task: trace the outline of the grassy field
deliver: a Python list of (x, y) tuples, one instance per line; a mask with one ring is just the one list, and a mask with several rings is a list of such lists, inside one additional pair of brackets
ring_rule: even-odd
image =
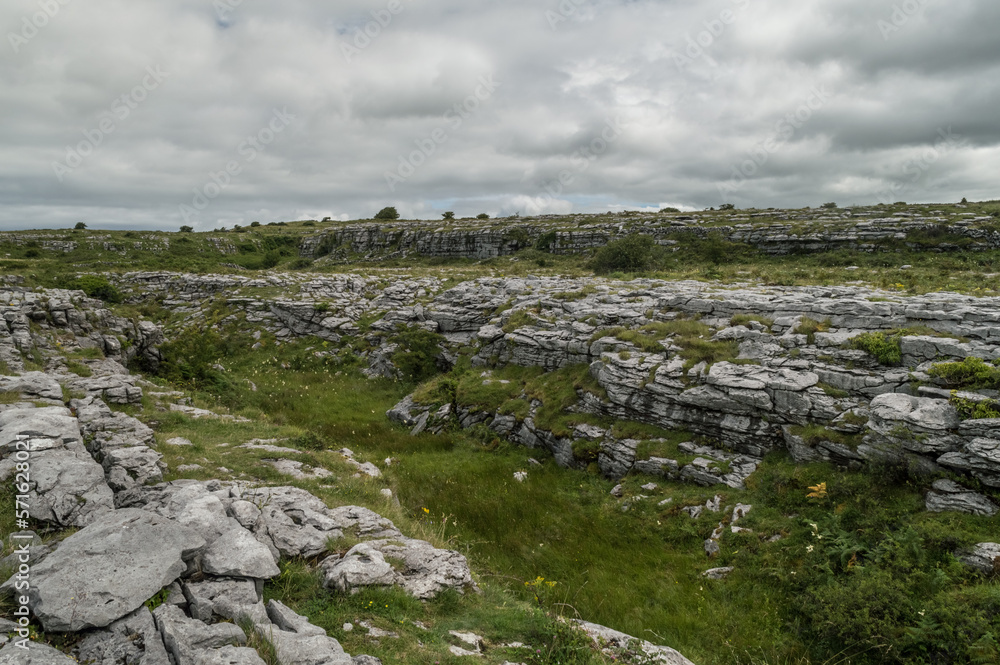
[[(205, 468), (181, 475), (203, 478), (225, 476), (219, 466), (245, 481), (271, 483), (279, 479), (252, 451), (234, 451), (231, 444), (254, 438), (284, 437), (303, 453), (290, 457), (335, 470), (336, 479), (295, 482), (331, 502), (364, 504), (395, 520), (403, 530), (466, 553), (486, 594), (469, 598), (452, 597), (424, 606), (394, 592), (372, 592), (349, 598), (330, 596), (301, 562), (288, 562), (268, 592), (320, 621), (335, 637), (396, 662), (435, 662), (414, 643), (427, 637), (410, 620), (435, 626), (435, 644), (446, 649), (447, 631), (457, 626), (495, 626), (491, 641), (499, 645), (524, 629), (541, 641), (548, 635), (543, 611), (585, 618), (679, 650), (697, 663), (918, 662), (987, 662), (1000, 655), (994, 641), (1000, 627), (1000, 592), (995, 581), (979, 578), (954, 561), (951, 552), (997, 536), (998, 519), (924, 513), (922, 495), (931, 478), (911, 480), (894, 468), (852, 474), (824, 465), (796, 466), (780, 454), (767, 459), (745, 490), (700, 487), (639, 477), (625, 479), (623, 500), (609, 495), (613, 483), (593, 473), (562, 469), (540, 451), (518, 448), (465, 430), (412, 437), (383, 416), (413, 385), (385, 380), (365, 381), (352, 366), (306, 364), (308, 340), (275, 348), (204, 358), (225, 366), (224, 379), (204, 379), (182, 386), (198, 391), (200, 405), (252, 418), (252, 425), (196, 421), (174, 414), (159, 419), (158, 438), (185, 436), (199, 445), (167, 453), (171, 468), (196, 462)], [(701, 544), (729, 514), (705, 512), (694, 520), (680, 509), (704, 503), (718, 492), (725, 507), (743, 503), (755, 506), (739, 525), (753, 532), (724, 533), (720, 557), (707, 559)], [(382, 481), (352, 478), (336, 451), (345, 446), (383, 467)], [(400, 640), (383, 640), (376, 649), (357, 634), (344, 632), (341, 623), (356, 619), (401, 632)], [(736, 569), (726, 581), (707, 580), (700, 575), (707, 568), (729, 565)], [(504, 399), (464, 391), (466, 401)], [(387, 502), (377, 490), (390, 487), (400, 503)], [(530, 371), (513, 370), (525, 383), (538, 380)], [(826, 483), (822, 497), (809, 497), (820, 483)], [(524, 483), (513, 479), (517, 470), (529, 473)], [(653, 493), (640, 488), (652, 480), (658, 485)], [(505, 659), (517, 655), (502, 649), (494, 655)], [(538, 393), (560, 399), (558, 389)]]

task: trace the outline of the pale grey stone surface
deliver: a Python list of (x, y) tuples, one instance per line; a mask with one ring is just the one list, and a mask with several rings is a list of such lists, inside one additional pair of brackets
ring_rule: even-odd
[(127, 509), (108, 514), (98, 522), (66, 538), (56, 550), (33, 568), (30, 606), (45, 630), (55, 632), (74, 632), (90, 628), (102, 628), (137, 609), (149, 598), (179, 577), (187, 568), (186, 562), (206, 545), (198, 535), (167, 519), (139, 510)]

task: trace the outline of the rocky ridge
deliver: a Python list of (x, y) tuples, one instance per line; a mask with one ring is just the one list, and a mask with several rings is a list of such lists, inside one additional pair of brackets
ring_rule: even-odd
[(969, 251), (1000, 248), (1000, 232), (994, 218), (956, 211), (938, 211), (927, 214), (904, 211), (887, 212), (874, 209), (844, 210), (738, 211), (731, 213), (701, 213), (655, 214), (623, 213), (593, 216), (584, 215), (546, 216), (497, 220), (411, 221), (401, 224), (372, 221), (341, 225), (302, 239), (300, 255), (311, 257), (336, 257), (394, 258), (412, 255), (442, 258), (486, 259), (509, 255), (526, 248), (538, 247), (555, 254), (573, 254), (592, 250), (631, 233), (649, 234), (661, 245), (680, 247), (691, 238), (702, 239), (714, 234), (725, 241), (749, 245), (770, 255), (838, 250), (870, 252), (893, 243), (919, 247), (925, 234), (948, 236), (938, 250), (961, 246)]

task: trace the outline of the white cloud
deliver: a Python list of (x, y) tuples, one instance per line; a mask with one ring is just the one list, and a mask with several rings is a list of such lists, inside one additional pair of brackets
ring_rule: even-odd
[[(892, 5), (858, 0), (713, 0), (696, 4), (674, 0), (600, 0), (581, 2), (569, 19), (550, 28), (545, 11), (558, 11), (559, 2), (464, 0), (409, 0), (349, 62), (342, 49), (389, 4), (380, 0), (290, 0), (280, 5), (242, 2), (221, 22), (209, 2), (190, 0), (152, 4), (110, 0), (68, 3), (33, 31), (24, 25), (40, 11), (37, 0), (6, 0), (0, 8), (0, 25), (5, 26), (0, 76), (0, 228), (59, 226), (82, 220), (90, 226), (175, 228), (185, 222), (179, 209), (233, 160), (240, 172), (199, 214), (199, 228), (302, 217), (366, 218), (387, 204), (407, 215), (437, 219), (445, 209), (461, 215), (583, 211), (648, 208), (665, 199), (684, 210), (719, 205), (718, 184), (819, 86), (831, 94), (731, 198), (737, 205), (802, 206), (836, 199), (871, 204), (885, 182), (901, 181), (908, 156), (934, 145), (939, 129), (951, 127), (968, 142), (927, 168), (906, 193), (907, 201), (999, 197), (995, 183), (1000, 131), (994, 117), (1000, 98), (1000, 44), (994, 37), (1000, 6), (980, 0), (959, 0), (945, 8), (930, 3), (885, 39), (877, 24), (892, 14)], [(54, 164), (67, 162), (123, 98), (142, 84), (150, 66), (169, 75), (144, 95), (61, 181)], [(393, 192), (384, 176), (438, 127), (447, 130), (446, 140)], [(612, 146), (583, 168), (573, 158), (615, 117), (626, 128)], [(455, 127), (445, 114), (475, 92), (484, 75), (502, 83)], [(296, 118), (250, 157), (245, 142), (265, 129), (277, 108)], [(703, 54), (681, 67), (675, 57), (691, 40), (703, 40)], [(544, 188), (568, 169), (573, 181), (552, 195)]]

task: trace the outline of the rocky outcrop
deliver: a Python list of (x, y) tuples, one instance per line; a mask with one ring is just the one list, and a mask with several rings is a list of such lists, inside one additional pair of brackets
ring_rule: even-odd
[(371, 222), (340, 225), (331, 230), (304, 238), (300, 246), (300, 255), (314, 257), (332, 256), (337, 260), (387, 258), (415, 255), (443, 258), (487, 259), (508, 255), (531, 246), (556, 254), (575, 254), (595, 249), (630, 234), (643, 233), (652, 236), (660, 244), (682, 252), (687, 244), (713, 236), (725, 242), (741, 243), (773, 255), (841, 250), (869, 252), (905, 247), (946, 251), (960, 248), (973, 251), (1000, 248), (1000, 235), (991, 218), (950, 218), (939, 216), (873, 216), (873, 211), (844, 210), (832, 215), (824, 211), (735, 212), (729, 215), (690, 213), (672, 215), (627, 213), (592, 216), (585, 215), (547, 216), (487, 221), (465, 220), (450, 222), (409, 221), (397, 223)]

